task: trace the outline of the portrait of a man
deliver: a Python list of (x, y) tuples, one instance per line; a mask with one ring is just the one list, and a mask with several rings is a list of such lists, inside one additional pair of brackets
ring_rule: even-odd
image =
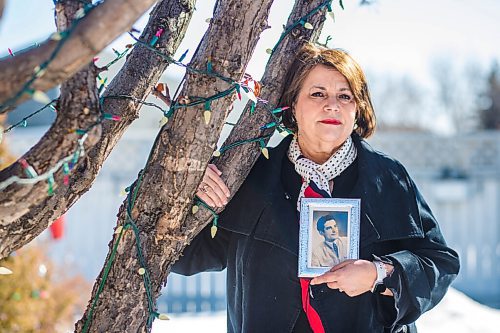
[(344, 230), (347, 223), (347, 213), (336, 212), (323, 215), (317, 219), (316, 229), (320, 236), (316, 239), (320, 240), (314, 244), (313, 242), (311, 261), (311, 267), (332, 267), (338, 264), (342, 261), (348, 259), (348, 248), (349, 242)]

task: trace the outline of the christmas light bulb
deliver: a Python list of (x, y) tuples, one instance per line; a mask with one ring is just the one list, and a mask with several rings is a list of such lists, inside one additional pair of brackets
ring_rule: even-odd
[(170, 319), (166, 314), (162, 313), (158, 315), (158, 319), (163, 320), (170, 320)]
[(60, 33), (56, 32), (54, 33), (50, 36), (50, 40), (51, 39), (55, 41), (58, 41), (62, 39), (62, 35)]
[(51, 196), (54, 194), (54, 188), (53, 190), (54, 182), (55, 182), (54, 179), (53, 174), (50, 174), (48, 180), (48, 195)]
[(269, 159), (269, 153), (267, 148), (265, 147), (260, 149), (262, 150), (261, 151), (265, 158), (268, 159)]
[(162, 117), (162, 118), (159, 123), (159, 126), (162, 127), (166, 124), (168, 123), (169, 118), (167, 117)]
[(207, 70), (209, 73), (212, 72), (212, 67), (211, 58), (209, 55), (207, 63)]
[(217, 232), (217, 228), (218, 229), (216, 225), (212, 225), (211, 230), (211, 237), (214, 238)]
[(115, 231), (114, 234), (120, 234), (122, 232), (123, 228), (123, 226), (118, 226)]
[(85, 15), (85, 11), (84, 8), (81, 8), (77, 10), (75, 14), (75, 19), (79, 19), (83, 17)]
[(113, 115), (108, 113), (104, 113), (103, 116), (105, 119), (110, 120), (117, 121), (121, 120), (121, 117), (117, 115)]
[(312, 30), (314, 28), (312, 24), (308, 22), (305, 22), (303, 26), (304, 26), (305, 29)]
[(188, 48), (181, 56), (178, 61), (178, 62), (182, 62), (186, 56), (189, 50)]
[(1, 266), (0, 267), (0, 275), (9, 275), (14, 273), (9, 269), (5, 267)]
[(205, 110), (204, 113), (205, 124), (208, 125), (210, 121), (211, 117), (211, 113), (212, 114), (210, 110)]

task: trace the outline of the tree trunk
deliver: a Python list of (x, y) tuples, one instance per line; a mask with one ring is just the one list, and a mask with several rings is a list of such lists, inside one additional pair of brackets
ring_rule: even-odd
[[(289, 67), (294, 59), (291, 55), (295, 54), (304, 44), (310, 41), (317, 41), (321, 32), (325, 18), (326, 7), (322, 7), (320, 11), (308, 18), (307, 22), (311, 23), (314, 28), (309, 30), (299, 25), (288, 34), (279, 45), (268, 61), (264, 74), (261, 81), (262, 87), (261, 98), (268, 101), (268, 106), (277, 106), (285, 83), (285, 76)], [(222, 171), (222, 178), (233, 195), (237, 191), (248, 174), (261, 152), (259, 143), (248, 143), (227, 151), (218, 158), (214, 158), (212, 162)], [(248, 139), (268, 136), (275, 129), (261, 130), (260, 127), (275, 120), (262, 104), (258, 104), (253, 114), (250, 114), (251, 100), (245, 108), (240, 118), (223, 145), (225, 146)], [(297, 0), (288, 19), (286, 27), (290, 26), (325, 2), (323, 0), (303, 1)], [(189, 214), (185, 222), (189, 229), (196, 234), (213, 219), (212, 213), (201, 206), (197, 214)], [(270, 139), (263, 139), (266, 143)]]
[[(77, 167), (72, 170), (68, 186), (60, 186), (62, 177), (61, 172), (55, 173), (54, 195), (48, 196), (46, 182), (33, 185), (11, 185), (0, 192), (0, 205), (2, 213), (0, 217), (0, 258), (21, 247), (45, 230), (49, 224), (67, 211), (91, 187), (105, 160), (129, 125), (137, 118), (141, 104), (128, 99), (110, 99), (103, 100), (102, 108), (105, 112), (121, 116), (122, 120), (117, 122), (109, 121), (102, 123), (100, 140), (92, 146)], [(140, 101), (146, 97), (168, 65), (166, 61), (143, 46), (137, 45), (133, 49), (124, 66), (110, 84), (104, 96), (129, 95)], [(157, 42), (157, 49), (170, 56), (174, 55), (185, 33), (194, 9), (194, 0), (163, 0), (153, 10), (149, 21), (140, 39), (149, 41), (161, 26), (166, 31)], [(32, 164), (38, 173), (42, 173), (58, 161), (56, 154), (60, 157), (73, 151), (76, 138), (75, 134), (67, 134), (66, 130), (71, 127), (65, 118), (66, 114), (62, 113), (48, 132), (23, 158)], [(22, 176), (22, 169), (19, 162), (0, 172), (0, 182), (14, 175)], [(83, 119), (73, 119), (73, 122), (88, 121), (89, 116), (82, 113), (82, 106), (89, 102), (75, 99), (72, 103), (81, 108), (75, 116)], [(64, 147), (60, 147), (61, 141), (65, 143)], [(71, 104), (69, 100), (66, 104)]]
[[(177, 110), (170, 121), (162, 129), (157, 138), (144, 172), (131, 191), (135, 204), (129, 206), (132, 221), (127, 215), (127, 202), (120, 208), (118, 226), (126, 226), (113, 237), (105, 267), (96, 281), (89, 306), (82, 319), (77, 323), (76, 331), (81, 333), (86, 322), (90, 331), (129, 332), (146, 332), (155, 315), (154, 302), (158, 296), (168, 268), (178, 257), (182, 249), (195, 235), (182, 223), (193, 204), (192, 199), (213, 151), (229, 108), (236, 97), (232, 94), (211, 102), (212, 117), (208, 126), (204, 121), (204, 105)], [(207, 62), (210, 58), (213, 71), (235, 80), (240, 80), (261, 33), (267, 26), (266, 20), (272, 0), (219, 0), (208, 30), (198, 48), (190, 65), (200, 70), (207, 68)], [(200, 96), (206, 98), (231, 88), (232, 84), (206, 75), (188, 73), (180, 96)], [(137, 274), (140, 268), (147, 269), (144, 275)], [(114, 243), (118, 244), (115, 253)], [(141, 257), (146, 258), (141, 264)]]
[[(112, 41), (131, 26), (156, 0), (144, 0), (140, 1), (128, 0), (106, 0), (81, 20), (64, 43), (54, 59), (50, 62), (44, 74), (33, 82), (31, 89), (46, 91), (69, 78), (91, 61), (93, 57)], [(19, 53), (14, 57), (6, 57), (0, 64), (0, 113), (8, 111), (14, 105), (29, 97), (26, 93), (16, 100), (11, 100), (33, 76), (35, 67), (41, 64), (49, 58), (58, 45), (58, 41), (50, 39), (38, 47)]]

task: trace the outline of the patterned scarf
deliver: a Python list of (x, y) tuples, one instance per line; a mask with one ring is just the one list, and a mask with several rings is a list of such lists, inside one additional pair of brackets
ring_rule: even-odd
[[(357, 151), (350, 136), (341, 147), (323, 164), (318, 164), (308, 159), (302, 154), (296, 138), (293, 139), (288, 150), (288, 156), (292, 163), (294, 163), (296, 172), (302, 176), (302, 185), (297, 204), (297, 209), (300, 213), (300, 206), (301, 198), (306, 197), (331, 197), (329, 185), (329, 181), (336, 177), (346, 169), (355, 159), (357, 155)], [(309, 292), (310, 278), (300, 278), (302, 304), (310, 325), (314, 333), (324, 333), (325, 329), (317, 312), (310, 303), (310, 296)]]
[[(329, 185), (329, 181), (342, 173), (355, 159), (357, 155), (357, 151), (350, 136), (344, 143), (324, 164), (318, 164), (306, 158), (302, 153), (299, 146), (298, 142), (295, 137), (291, 143), (288, 152), (288, 157), (292, 163), (294, 163), (296, 172), (302, 176), (303, 181), (297, 204), (297, 209), (300, 213), (300, 202), (302, 197), (331, 197)], [(307, 189), (310, 188), (314, 193)]]

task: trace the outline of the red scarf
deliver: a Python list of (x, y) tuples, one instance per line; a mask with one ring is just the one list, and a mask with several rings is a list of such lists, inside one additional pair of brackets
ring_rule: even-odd
[[(302, 302), (303, 308), (305, 312), (310, 325), (314, 333), (325, 333), (325, 330), (318, 314), (315, 309), (311, 306), (310, 302), (309, 287), (311, 279), (307, 278), (300, 278), (301, 290)], [(309, 186), (304, 190), (304, 197), (311, 198), (320, 198), (325, 197)]]

